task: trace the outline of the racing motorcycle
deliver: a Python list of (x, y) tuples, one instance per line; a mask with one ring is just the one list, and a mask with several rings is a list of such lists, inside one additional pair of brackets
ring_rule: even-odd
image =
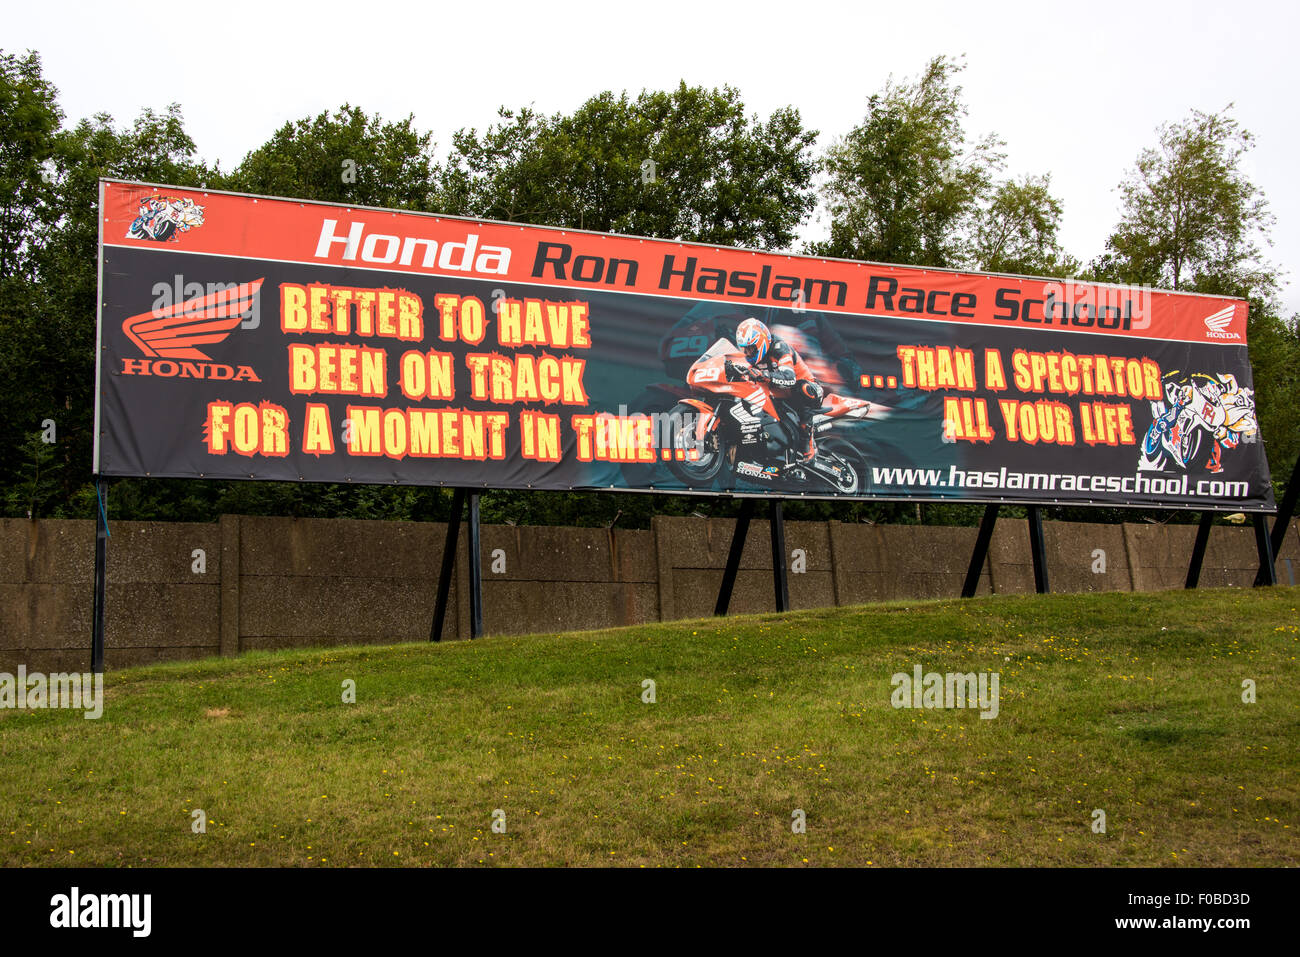
[(852, 496), (866, 487), (866, 462), (854, 445), (842, 437), (828, 434), (838, 423), (866, 418), (872, 406), (866, 400), (827, 393), (810, 422), (816, 439), (816, 455), (807, 462), (795, 450), (800, 444), (799, 420), (792, 409), (779, 409), (770, 384), (750, 367), (742, 351), (727, 338), (720, 339), (692, 365), (686, 381), (696, 394), (676, 404), (669, 415), (673, 426), (671, 457), (667, 463), (672, 473), (689, 488), (708, 488), (725, 472), (758, 485), (806, 487), (811, 490)]
[(176, 200), (149, 198), (141, 201), (138, 214), (128, 229), (128, 237), (164, 242), (170, 239), (177, 232), (185, 232), (204, 223), (204, 207), (198, 206), (190, 199)]
[[(657, 419), (669, 415), (677, 404), (693, 396), (695, 391), (685, 380), (696, 359), (718, 338), (733, 339), (736, 326), (755, 311), (700, 302), (674, 325), (659, 343), (659, 356), (669, 380), (649, 384), (628, 406), (632, 415), (648, 415)], [(774, 308), (757, 313), (772, 330), (796, 350), (821, 385), (829, 390), (851, 392), (857, 389), (862, 369), (824, 315), (816, 314), (795, 325), (783, 311)], [(629, 463), (621, 466), (625, 483), (630, 487), (662, 483), (667, 462)], [(883, 407), (873, 404), (872, 417), (877, 418)]]
[(174, 212), (168, 203), (154, 201), (147, 204), (142, 204), (140, 213), (129, 226), (129, 235), (134, 238), (166, 241), (174, 233), (178, 223)]
[(1218, 380), (1196, 375), (1193, 379), (1204, 380), (1198, 387), (1190, 382), (1166, 382), (1166, 402), (1152, 402), (1153, 421), (1144, 437), (1139, 467), (1143, 470), (1164, 470), (1170, 466), (1187, 470), (1203, 468), (1216, 472), (1221, 471), (1217, 446), (1221, 443), (1233, 448), (1240, 439), (1255, 435), (1257, 424), (1252, 390), (1238, 388), (1235, 377), (1225, 376)]

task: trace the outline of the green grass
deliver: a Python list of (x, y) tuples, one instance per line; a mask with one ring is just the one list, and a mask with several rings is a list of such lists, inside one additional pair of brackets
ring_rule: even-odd
[[(101, 721), (68, 711), (0, 712), (0, 865), (19, 865), (955, 865), (1293, 865), (1299, 864), (1300, 588), (996, 599), (906, 603), (460, 643), (295, 651), (110, 673)], [(987, 721), (971, 711), (891, 708), (891, 675), (919, 663), (928, 671), (999, 671), (1000, 715)], [(191, 833), (191, 811), (207, 812), (207, 833)], [(807, 834), (791, 833), (793, 810), (806, 812)], [(642, 703), (642, 681), (656, 681), (657, 704)], [(1242, 703), (1242, 680), (1257, 684), (1258, 703)], [(356, 704), (341, 702), (344, 679), (356, 681)], [(506, 833), (492, 833), (493, 809), (505, 811)], [(1093, 809), (1106, 812), (1106, 833), (1092, 832)]]

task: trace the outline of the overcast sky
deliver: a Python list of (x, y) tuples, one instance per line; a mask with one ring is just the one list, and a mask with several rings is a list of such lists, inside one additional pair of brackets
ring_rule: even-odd
[[(1101, 251), (1119, 212), (1116, 186), (1142, 147), (1155, 144), (1158, 124), (1235, 103), (1235, 115), (1258, 139), (1245, 167), (1277, 216), (1269, 258), (1286, 269), (1284, 299), (1287, 314), (1300, 310), (1300, 196), (1295, 159), (1300, 153), (1295, 78), (1300, 5), (1290, 2), (1097, 2), (1062, 4), (1004, 2), (786, 3), (635, 2), (557, 3), (462, 0), (458, 3), (316, 2), (312, 3), (44, 2), (7, 8), (0, 50), (37, 49), (70, 122), (104, 110), (125, 124), (146, 106), (158, 110), (178, 101), (202, 157), (229, 169), (285, 122), (349, 102), (393, 120), (409, 114), (445, 148), (456, 128), (490, 124), (499, 105), (532, 105), (544, 112), (569, 111), (600, 90), (662, 89), (686, 83), (739, 88), (751, 113), (794, 104), (824, 145), (862, 119), (865, 101), (889, 76), (914, 77), (934, 54), (965, 55), (964, 85), (970, 134), (995, 132), (1006, 141), (1008, 174), (1048, 172), (1064, 207), (1062, 238), (1067, 250), (1085, 261)], [(823, 228), (810, 223), (805, 237), (819, 236)]]

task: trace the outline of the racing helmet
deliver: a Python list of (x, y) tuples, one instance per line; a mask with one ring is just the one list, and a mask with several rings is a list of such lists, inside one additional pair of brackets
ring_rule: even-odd
[(737, 343), (744, 351), (749, 362), (754, 363), (762, 362), (768, 352), (771, 341), (771, 332), (761, 320), (751, 317), (742, 321), (737, 328), (736, 337)]

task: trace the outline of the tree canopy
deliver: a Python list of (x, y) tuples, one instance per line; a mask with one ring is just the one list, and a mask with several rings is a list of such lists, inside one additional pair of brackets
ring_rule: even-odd
[(1261, 260), (1261, 246), (1274, 219), (1260, 190), (1243, 173), (1241, 161), (1253, 144), (1253, 136), (1236, 121), (1229, 108), (1214, 114), (1195, 110), (1183, 121), (1163, 125), (1158, 132), (1158, 146), (1144, 149), (1120, 185), (1123, 206), (1122, 217), (1106, 246), (1114, 253), (1122, 279), (1177, 290), (1237, 289), (1237, 296), (1267, 293), (1276, 286), (1276, 273)]
[(747, 116), (739, 92), (729, 87), (711, 90), (681, 84), (672, 91), (645, 91), (635, 97), (606, 91), (589, 99), (570, 115), (543, 116), (529, 108), (501, 109), (497, 121), (481, 133), (473, 129), (458, 131), (443, 179), (443, 194), (452, 211), (481, 217), (662, 238), (765, 248), (789, 248), (815, 203), (812, 180), (816, 165), (811, 149), (818, 133), (804, 128), (797, 110), (782, 107), (767, 118)]
[(378, 114), (368, 115), (358, 107), (346, 103), (333, 113), (327, 111), (289, 123), (277, 130), (265, 144), (248, 154), (234, 171), (219, 180), (224, 188), (245, 192), (379, 207), (429, 211), (440, 208), (435, 186), (438, 170), (431, 133), (416, 130), (413, 115), (396, 122), (385, 122)]

